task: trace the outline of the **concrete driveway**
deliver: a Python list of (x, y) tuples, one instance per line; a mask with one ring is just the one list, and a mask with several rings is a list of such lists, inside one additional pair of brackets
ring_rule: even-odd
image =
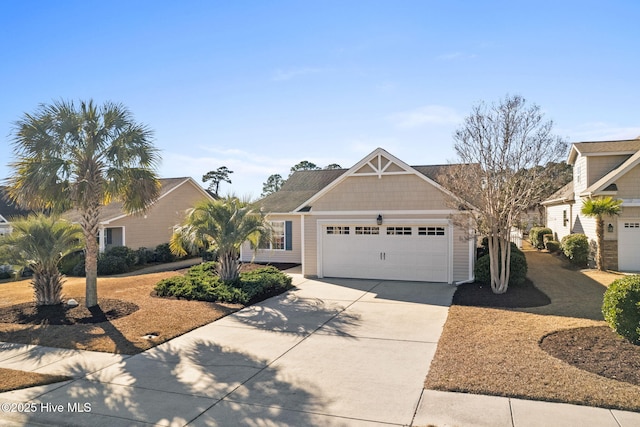
[[(111, 426), (152, 424), (183, 426), (296, 426), (311, 425), (334, 426), (396, 424), (411, 425), (423, 388), (423, 383), (446, 319), (454, 288), (448, 284), (341, 279), (316, 281), (294, 275), (295, 290), (238, 312), (140, 354), (109, 359), (97, 367), (90, 352), (85, 359), (69, 364), (53, 364), (50, 371), (40, 365), (39, 372), (65, 372), (77, 378), (70, 382), (1, 394), (0, 401), (34, 402), (37, 412), (0, 414), (17, 425), (34, 424)], [(79, 412), (78, 408), (89, 408), (90, 412)]]

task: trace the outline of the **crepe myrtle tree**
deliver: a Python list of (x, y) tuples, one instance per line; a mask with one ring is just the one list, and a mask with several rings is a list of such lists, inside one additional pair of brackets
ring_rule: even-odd
[(62, 100), (48, 105), (42, 103), (33, 114), (27, 113), (15, 123), (13, 135), (13, 149), (16, 160), (10, 164), (12, 170), (11, 177), (7, 181), (7, 191), (9, 198), (24, 208), (38, 210), (47, 209), (53, 212), (63, 212), (70, 209), (77, 209), (85, 239), (86, 281), (86, 307), (98, 305), (97, 280), (98, 237), (100, 216), (103, 206), (113, 201), (121, 201), (123, 210), (128, 213), (143, 213), (157, 197), (161, 188), (155, 171), (160, 156), (152, 144), (152, 132), (148, 127), (135, 122), (132, 113), (121, 104), (106, 102), (100, 106), (91, 101), (81, 101), (78, 106), (74, 102)]
[(508, 96), (493, 104), (480, 103), (474, 106), (471, 112), (454, 134), (454, 149), (457, 155), (459, 164), (448, 168), (441, 178), (444, 186), (462, 199), (455, 202), (458, 209), (473, 210), (472, 221), (477, 232), (488, 237), (492, 291), (498, 295), (508, 290), (511, 256), (510, 233), (528, 207), (539, 201), (553, 177), (550, 168), (540, 167), (559, 160), (566, 153), (567, 145), (563, 139), (553, 134), (553, 122), (545, 119), (539, 106), (527, 103), (523, 96)]

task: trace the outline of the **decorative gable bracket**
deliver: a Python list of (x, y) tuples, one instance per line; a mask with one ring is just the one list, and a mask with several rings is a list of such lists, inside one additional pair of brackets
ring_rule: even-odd
[(408, 170), (401, 165), (386, 157), (382, 153), (378, 153), (367, 161), (365, 165), (353, 172), (352, 176), (377, 176), (380, 180), (383, 175), (402, 175), (415, 173), (412, 171)]

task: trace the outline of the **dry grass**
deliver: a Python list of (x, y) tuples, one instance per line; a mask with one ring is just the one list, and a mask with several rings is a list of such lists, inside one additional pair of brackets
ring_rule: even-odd
[[(116, 299), (133, 302), (139, 306), (139, 310), (130, 315), (111, 321), (93, 324), (55, 325), (41, 324), (37, 325), (0, 323), (0, 341), (6, 342), (41, 345), (55, 347), (127, 354), (136, 354), (205, 324), (209, 323), (241, 308), (241, 305), (222, 304), (159, 298), (150, 296), (154, 286), (159, 280), (179, 273), (173, 272), (165, 272), (136, 276), (98, 279), (99, 298)], [(0, 391), (60, 381), (67, 378), (47, 376), (11, 370), (3, 370), (0, 374)], [(0, 309), (13, 305), (33, 301), (33, 293), (28, 280), (0, 284)], [(80, 298), (84, 296), (85, 278), (69, 278), (64, 285), (63, 291), (65, 298)], [(142, 337), (151, 332), (159, 337), (151, 340)]]
[(546, 335), (555, 331), (573, 328), (605, 325), (600, 309), (605, 286), (619, 276), (611, 273), (597, 274), (592, 278), (574, 269), (560, 259), (546, 253), (525, 251), (530, 268), (528, 277), (551, 298), (552, 303), (542, 307), (519, 309), (502, 309), (460, 306), (452, 306), (429, 373), (424, 386), (433, 389), (495, 395), (580, 404), (640, 411), (640, 387), (596, 375), (576, 368), (548, 354), (539, 347), (540, 340)]

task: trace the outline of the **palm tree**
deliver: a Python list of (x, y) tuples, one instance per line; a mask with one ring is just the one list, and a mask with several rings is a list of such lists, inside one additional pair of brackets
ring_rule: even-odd
[(614, 216), (619, 215), (621, 208), (622, 200), (615, 200), (611, 197), (602, 197), (604, 198), (586, 199), (581, 210), (584, 215), (596, 218), (597, 250), (596, 264), (598, 269), (602, 271), (605, 271), (604, 260), (604, 255), (603, 251), (604, 247), (604, 216)]
[(52, 305), (61, 303), (63, 278), (58, 269), (59, 262), (65, 256), (83, 248), (83, 235), (81, 227), (64, 220), (39, 214), (33, 214), (28, 217), (12, 221), (12, 233), (6, 237), (0, 238), (0, 248), (3, 260), (11, 264), (32, 269), (34, 274), (31, 283), (35, 292), (36, 305)]
[(17, 159), (11, 166), (13, 170), (12, 177), (7, 180), (9, 197), (19, 205), (31, 209), (48, 209), (59, 212), (72, 208), (77, 209), (81, 217), (80, 223), (85, 237), (86, 251), (86, 306), (92, 307), (98, 304), (97, 287), (97, 275), (98, 237), (101, 208), (113, 200), (122, 200), (124, 210), (129, 213), (142, 212), (158, 197), (160, 185), (154, 169), (159, 159), (158, 153), (151, 143), (152, 132), (145, 126), (134, 122), (132, 114), (123, 105), (107, 102), (98, 107), (92, 101), (80, 103), (77, 109), (73, 102), (60, 101), (49, 105), (42, 104), (34, 114), (26, 114), (14, 124), (14, 153)]
[(223, 281), (235, 281), (239, 275), (239, 253), (240, 247), (244, 241), (251, 240), (256, 246), (260, 234), (266, 231), (265, 221), (263, 216), (253, 211), (248, 203), (235, 197), (230, 196), (224, 199), (201, 202), (188, 212), (183, 225), (178, 228), (173, 235), (170, 242), (171, 251), (178, 255), (184, 255), (208, 248), (215, 248), (218, 253), (218, 263), (217, 270), (218, 274)]

